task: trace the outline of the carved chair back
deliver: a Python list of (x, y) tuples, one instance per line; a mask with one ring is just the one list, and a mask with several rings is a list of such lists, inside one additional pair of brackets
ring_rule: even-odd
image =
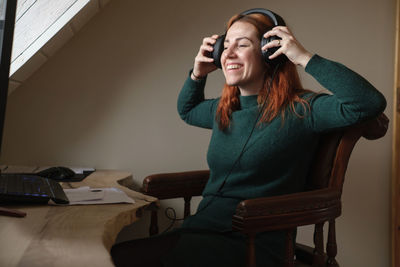
[[(356, 143), (362, 137), (371, 140), (377, 139), (383, 137), (386, 133), (389, 121), (386, 115), (382, 114), (375, 119), (350, 127), (321, 135), (311, 171), (305, 190), (315, 190), (325, 188), (334, 189), (342, 193), (345, 175), (351, 154)], [(315, 246), (312, 257), (304, 253), (304, 246), (298, 244), (298, 251), (296, 251), (296, 257), (303, 256), (308, 257), (307, 261), (317, 266), (339, 266), (335, 259), (337, 252), (335, 225), (335, 218), (329, 219), (328, 237), (326, 251), (326, 256), (324, 256), (323, 249), (323, 224), (315, 224), (314, 235), (314, 244)]]

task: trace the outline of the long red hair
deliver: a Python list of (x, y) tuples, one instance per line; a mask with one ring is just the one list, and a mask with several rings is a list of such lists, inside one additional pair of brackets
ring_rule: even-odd
[[(257, 99), (260, 106), (268, 98), (260, 119), (259, 124), (270, 122), (280, 113), (284, 121), (285, 109), (288, 105), (292, 111), (299, 117), (303, 117), (295, 111), (295, 103), (300, 103), (305, 111), (310, 110), (308, 101), (300, 97), (306, 92), (302, 87), (296, 67), (291, 61), (287, 60), (280, 64), (273, 78), (270, 90), (268, 91), (269, 84), (271, 80), (274, 68), (267, 64), (263, 87), (260, 91)], [(219, 129), (224, 130), (229, 127), (232, 113), (240, 108), (240, 102), (239, 98), (240, 92), (238, 87), (225, 84), (222, 93), (217, 109), (216, 118), (219, 124)], [(273, 24), (265, 15), (255, 13), (247, 15), (235, 15), (227, 22), (227, 30), (236, 22), (240, 21), (252, 24), (257, 30), (260, 41), (263, 34), (272, 28)]]

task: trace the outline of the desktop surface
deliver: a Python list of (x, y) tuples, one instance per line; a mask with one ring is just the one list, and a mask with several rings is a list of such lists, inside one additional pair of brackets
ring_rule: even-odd
[(126, 172), (98, 170), (81, 182), (73, 183), (63, 183), (63, 188), (76, 188), (81, 186), (100, 187), (115, 187), (121, 189), (129, 196), (135, 200), (135, 204), (116, 204), (73, 206), (57, 206), (53, 205), (7, 206), (27, 213), (27, 217), (21, 218), (0, 216), (0, 266), (113, 266), (109, 253), (110, 248), (114, 243), (119, 231), (125, 226), (138, 220), (144, 207), (157, 204), (157, 199), (131, 190), (126, 187), (132, 184), (131, 174)]

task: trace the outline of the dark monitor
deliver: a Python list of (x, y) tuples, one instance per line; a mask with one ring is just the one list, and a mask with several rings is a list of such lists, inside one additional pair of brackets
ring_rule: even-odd
[(0, 152), (2, 141), (5, 117), (6, 107), (8, 93), (9, 75), (11, 58), (13, 38), (15, 21), (15, 16), (16, 10), (17, 0), (0, 0)]
[[(58, 182), (43, 178), (38, 176), (27, 174), (1, 174), (0, 170), (0, 203), (46, 203), (51, 199), (55, 202), (61, 204), (68, 204), (69, 201), (62, 188)], [(13, 40), (17, 0), (0, 0), (0, 150), (3, 133), (8, 92), (9, 75)], [(13, 210), (2, 208), (0, 215), (19, 216), (17, 217), (25, 216), (25, 213)]]

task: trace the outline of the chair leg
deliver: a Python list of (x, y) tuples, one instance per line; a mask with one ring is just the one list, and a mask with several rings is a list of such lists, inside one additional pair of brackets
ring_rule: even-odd
[(315, 225), (314, 240), (315, 249), (313, 259), (313, 266), (324, 266), (324, 254), (323, 235), (323, 223), (320, 223)]
[(286, 242), (285, 263), (284, 267), (294, 267), (294, 252), (293, 241), (294, 243), (293, 236), (293, 229), (290, 229), (286, 231)]
[(158, 234), (159, 230), (158, 227), (158, 223), (157, 210), (151, 210), (151, 216), (150, 227), (149, 232), (150, 236)]
[(184, 218), (188, 217), (190, 214), (191, 198), (193, 197), (184, 197)]
[(327, 266), (336, 267), (338, 267), (339, 266), (335, 258), (337, 254), (336, 234), (335, 229), (335, 220), (330, 220), (329, 223), (328, 237), (327, 244), (327, 249), (326, 247), (328, 259), (327, 260)]
[(246, 257), (247, 257), (246, 267), (256, 267), (256, 263), (255, 246), (255, 234), (248, 234), (247, 241), (247, 253)]

